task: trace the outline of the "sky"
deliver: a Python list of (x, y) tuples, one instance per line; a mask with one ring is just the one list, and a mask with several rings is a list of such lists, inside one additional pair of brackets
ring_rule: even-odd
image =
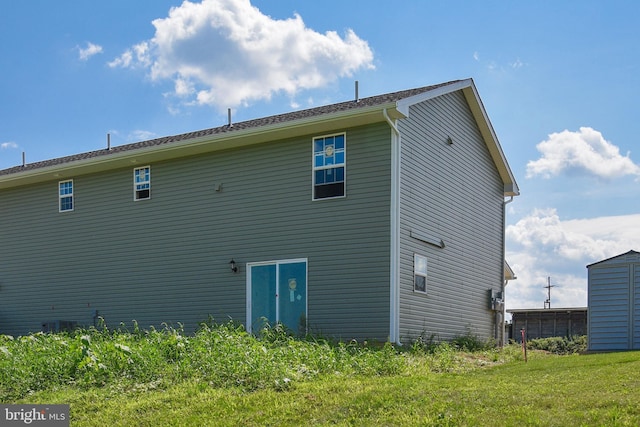
[(472, 77), (522, 194), (507, 205), (506, 258), (518, 278), (507, 285), (506, 308), (543, 308), (551, 282), (551, 308), (587, 307), (587, 265), (633, 250), (640, 251), (640, 26), (640, 1), (496, 1), (258, 0), (207, 0), (188, 2), (168, 0), (112, 0), (103, 2), (37, 0), (4, 2), (0, 16), (0, 170), (21, 164), (24, 151), (27, 163), (105, 148), (108, 133), (113, 146), (224, 125), (230, 107), (235, 122), (353, 99), (356, 79), (362, 97)]

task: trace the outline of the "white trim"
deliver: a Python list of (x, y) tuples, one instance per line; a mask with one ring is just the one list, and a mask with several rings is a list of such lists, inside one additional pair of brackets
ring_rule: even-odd
[[(294, 259), (289, 259), (254, 262), (250, 262), (246, 263), (246, 311), (245, 328), (247, 332), (252, 333), (252, 302), (251, 297), (252, 293), (251, 280), (251, 268), (257, 266), (276, 265), (276, 287), (279, 282), (279, 265), (284, 264), (300, 263), (305, 262), (305, 316), (308, 320), (308, 289), (309, 287), (308, 272), (309, 267), (308, 258), (296, 258)], [(275, 322), (279, 321), (279, 297), (276, 292), (276, 316), (278, 317)]]
[(396, 102), (398, 112), (408, 118), (410, 107), (421, 102), (461, 90), (469, 106), (489, 151), (493, 161), (496, 166), (504, 184), (503, 192), (505, 196), (515, 196), (519, 195), (519, 189), (512, 171), (508, 163), (493, 127), (488, 116), (473, 80), (469, 78), (451, 84), (447, 84), (411, 97), (405, 98)]
[(473, 85), (473, 79), (465, 79), (451, 84), (447, 84), (442, 86), (422, 93), (414, 96), (402, 99), (397, 102), (397, 110), (405, 116), (409, 116), (409, 107), (418, 103), (431, 99), (469, 87)]
[[(67, 180), (63, 180), (58, 182), (58, 203), (59, 213), (70, 212), (74, 211), (75, 207), (74, 186), (74, 179), (69, 179)], [(71, 182), (71, 194), (60, 195), (60, 185), (67, 182)], [(62, 209), (62, 199), (71, 197), (71, 209)]]
[(154, 145), (128, 150), (118, 151), (118, 147), (113, 148), (108, 156), (91, 157), (0, 176), (0, 188), (8, 188), (21, 185), (52, 180), (55, 174), (79, 175), (127, 167), (134, 163), (151, 163), (164, 160), (190, 156), (295, 137), (300, 137), (314, 133), (330, 132), (331, 129), (353, 127), (378, 122), (380, 117), (379, 113), (384, 108), (395, 109), (395, 101), (389, 103), (340, 111), (281, 122), (242, 129), (238, 128), (231, 133), (223, 132), (211, 134), (204, 132), (202, 136), (188, 137), (192, 134), (178, 135), (185, 138), (166, 144)]
[[(347, 186), (347, 131), (342, 131), (344, 132), (340, 132), (323, 135), (315, 136), (312, 137), (312, 142), (311, 146), (312, 150), (311, 162), (312, 168), (312, 178), (311, 195), (312, 201), (318, 201), (343, 198), (346, 198)], [(315, 174), (316, 170), (325, 169), (329, 169), (333, 167), (320, 167), (316, 168), (315, 163), (315, 140), (320, 139), (337, 136), (342, 135), (344, 136), (344, 163), (342, 167), (344, 168), (344, 179), (343, 183), (344, 189), (344, 194), (341, 196), (336, 196), (321, 198), (315, 198)]]
[(390, 215), (390, 304), (389, 337), (389, 342), (399, 343), (400, 335), (400, 238), (400, 191), (401, 169), (401, 135), (395, 123), (389, 116), (385, 108), (383, 114), (391, 128), (391, 192)]
[[(151, 169), (149, 164), (145, 166), (135, 167), (133, 169), (133, 197), (134, 201), (138, 201), (147, 200), (151, 199)], [(141, 170), (145, 170), (143, 169), (148, 169), (149, 176), (148, 181), (140, 182), (143, 184), (147, 183), (149, 187), (148, 189), (149, 195), (145, 198), (141, 198), (137, 197), (137, 192), (142, 190), (138, 190), (137, 185), (141, 183), (136, 183), (136, 171)]]
[[(424, 294), (428, 293), (427, 289), (428, 282), (427, 284), (428, 274), (428, 258), (424, 255), (419, 254), (414, 252), (413, 261), (413, 291), (417, 293)], [(415, 285), (415, 280), (416, 276), (420, 276), (425, 278), (425, 291), (416, 290)], [(424, 259), (425, 267), (425, 271), (421, 272), (417, 270), (417, 259), (419, 258)]]

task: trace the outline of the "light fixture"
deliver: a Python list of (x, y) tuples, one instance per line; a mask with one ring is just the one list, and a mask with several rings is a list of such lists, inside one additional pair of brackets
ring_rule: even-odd
[(238, 268), (236, 263), (234, 259), (231, 259), (231, 261), (229, 263), (230, 268), (233, 273), (237, 273), (238, 272)]

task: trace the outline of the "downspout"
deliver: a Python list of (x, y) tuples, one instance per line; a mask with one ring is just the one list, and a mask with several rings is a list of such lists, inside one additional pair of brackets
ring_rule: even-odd
[(400, 266), (400, 191), (401, 147), (401, 135), (393, 120), (389, 117), (386, 107), (383, 111), (383, 116), (390, 126), (392, 130), (391, 141), (391, 192), (390, 215), (390, 283), (390, 328), (389, 341), (400, 345), (399, 328), (400, 296), (399, 288), (400, 278), (399, 264)]
[(505, 343), (505, 330), (506, 308), (506, 293), (505, 295), (507, 281), (505, 277), (504, 267), (506, 260), (506, 205), (512, 202), (515, 196), (510, 196), (510, 200), (503, 200), (502, 225), (503, 240), (502, 249), (502, 269), (501, 292), (503, 302), (501, 310), (497, 311), (495, 315), (496, 329), (496, 339), (498, 347), (503, 347)]

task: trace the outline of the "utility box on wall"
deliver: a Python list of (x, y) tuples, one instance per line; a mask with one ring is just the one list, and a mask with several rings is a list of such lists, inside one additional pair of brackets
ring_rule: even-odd
[(492, 289), (488, 289), (489, 301), (489, 309), (495, 311), (504, 311), (504, 302), (503, 293), (499, 291)]

